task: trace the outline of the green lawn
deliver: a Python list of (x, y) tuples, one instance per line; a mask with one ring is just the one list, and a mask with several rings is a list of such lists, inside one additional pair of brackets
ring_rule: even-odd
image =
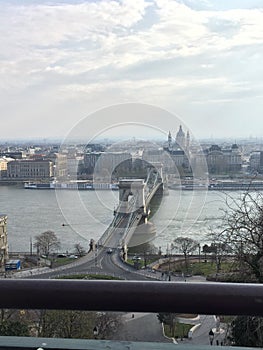
[[(207, 275), (214, 274), (217, 272), (216, 269), (216, 265), (215, 263), (207, 262), (200, 262), (202, 263), (196, 262), (198, 263), (194, 263), (190, 264), (190, 269), (194, 275), (198, 275), (199, 274), (207, 276)], [(218, 272), (223, 273), (227, 273), (232, 271), (236, 268), (236, 264), (235, 264), (232, 262), (223, 262), (221, 265), (221, 270)]]
[(169, 325), (164, 325), (165, 335), (169, 337), (178, 338), (187, 338), (189, 330), (194, 326), (192, 325), (191, 325), (183, 323), (175, 322), (173, 329), (171, 330)]
[(74, 259), (68, 258), (69, 257), (65, 257), (61, 258), (57, 258), (52, 261), (54, 267), (65, 265), (70, 263), (74, 262)]
[[(212, 261), (203, 262), (205, 261), (198, 262), (198, 260), (197, 260), (189, 262), (187, 269), (184, 262), (170, 262), (170, 264), (165, 263), (167, 264), (163, 265), (163, 270), (168, 270), (170, 266), (170, 271), (174, 272), (175, 273), (189, 273), (195, 275), (202, 275), (206, 276), (211, 275), (216, 273), (216, 266), (215, 262), (210, 262)], [(220, 273), (227, 273), (238, 270), (237, 269), (237, 264), (232, 261), (228, 261), (230, 262), (224, 262), (221, 264), (221, 268)]]

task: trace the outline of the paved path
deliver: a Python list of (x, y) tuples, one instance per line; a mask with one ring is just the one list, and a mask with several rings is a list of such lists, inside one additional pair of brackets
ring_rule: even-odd
[(116, 333), (113, 340), (137, 341), (146, 342), (171, 342), (164, 337), (162, 329), (162, 326), (157, 318), (157, 314), (145, 313), (126, 313), (122, 317), (123, 324)]
[(224, 343), (225, 335), (225, 328), (224, 330), (225, 325), (221, 324), (220, 327), (219, 332), (216, 331), (216, 320), (215, 316), (211, 315), (199, 315), (200, 319), (200, 326), (193, 332), (192, 337), (191, 339), (185, 339), (182, 341), (178, 340), (178, 342), (182, 342), (186, 344), (201, 345), (210, 345), (209, 332), (212, 329), (214, 333), (213, 345), (217, 345), (217, 341), (219, 346), (223, 341)]

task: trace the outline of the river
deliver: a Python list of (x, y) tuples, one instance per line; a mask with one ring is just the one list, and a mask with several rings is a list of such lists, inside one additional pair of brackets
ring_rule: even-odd
[[(97, 240), (110, 223), (113, 217), (113, 210), (118, 202), (118, 191), (80, 191), (28, 190), (14, 186), (0, 186), (0, 213), (8, 215), (8, 236), (9, 248), (10, 252), (25, 251), (30, 251), (30, 240), (34, 241), (35, 236), (50, 229), (55, 232), (61, 243), (61, 251), (74, 251), (74, 244), (79, 243), (87, 249), (91, 238)], [(201, 243), (207, 242), (206, 234), (213, 228), (220, 225), (222, 213), (221, 209), (226, 208), (225, 200), (226, 196), (223, 192), (209, 191), (178, 191), (170, 190), (168, 196), (164, 196), (160, 207), (151, 220), (156, 225), (157, 235), (153, 244), (164, 252), (177, 236), (190, 236)], [(237, 191), (234, 196), (240, 195)]]

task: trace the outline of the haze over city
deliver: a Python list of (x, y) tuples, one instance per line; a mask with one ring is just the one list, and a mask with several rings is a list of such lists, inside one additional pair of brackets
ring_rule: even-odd
[[(0, 24), (1, 68), (0, 72), (1, 90), (0, 99), (2, 139), (65, 138), (81, 120), (88, 117), (84, 134), (91, 138), (108, 127), (106, 137), (146, 135), (140, 130), (140, 122), (151, 126), (147, 133), (151, 136), (154, 128), (175, 131), (181, 121), (197, 138), (217, 138), (262, 137), (261, 121), (263, 109), (262, 59), (263, 33), (263, 12), (262, 1), (251, 0), (221, 1), (203, 0), (157, 1), (78, 1), (12, 0), (1, 3)], [(137, 115), (129, 106), (123, 114), (107, 113), (107, 107), (126, 103), (151, 105), (167, 111), (165, 118)], [(121, 123), (131, 122), (135, 125), (132, 129), (109, 127)], [(104, 113), (97, 113), (103, 108)]]

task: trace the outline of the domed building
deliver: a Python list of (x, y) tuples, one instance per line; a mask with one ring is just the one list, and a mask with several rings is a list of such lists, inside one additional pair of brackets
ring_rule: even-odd
[[(167, 153), (168, 161), (164, 162), (166, 165), (171, 164), (168, 166), (169, 170), (167, 169), (168, 172), (174, 172), (174, 167), (178, 169), (184, 169), (184, 171), (180, 171), (183, 173), (185, 171), (189, 172), (189, 155), (190, 135), (188, 131), (186, 135), (183, 130), (182, 125), (180, 125), (175, 137), (175, 140), (173, 140), (172, 136), (170, 131), (169, 131), (167, 140), (164, 145), (164, 149)], [(172, 162), (172, 167), (171, 165)]]

